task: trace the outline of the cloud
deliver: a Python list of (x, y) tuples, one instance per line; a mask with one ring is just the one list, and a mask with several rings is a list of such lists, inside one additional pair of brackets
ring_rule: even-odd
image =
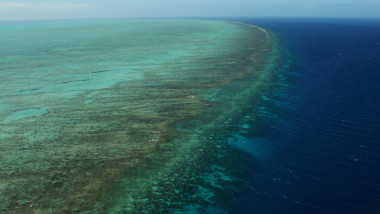
[(24, 10), (69, 10), (86, 9), (91, 7), (91, 5), (87, 3), (83, 3), (63, 2), (49, 2), (45, 1), (47, 2), (0, 2), (0, 11)]
[(16, 9), (26, 7), (27, 4), (26, 3), (18, 2), (0, 2), (0, 10), (11, 9)]
[(78, 18), (87, 18), (91, 17), (90, 12), (94, 10), (93, 6), (87, 3), (68, 2), (50, 1), (38, 1), (36, 2), (32, 1), (28, 2), (24, 0), (24, 1), (0, 1), (0, 21), (17, 20), (32, 20), (55, 19)]

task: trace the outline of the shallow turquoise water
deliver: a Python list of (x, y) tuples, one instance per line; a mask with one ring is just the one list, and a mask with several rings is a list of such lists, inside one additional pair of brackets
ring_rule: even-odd
[[(271, 90), (276, 78), (275, 72), (281, 60), (275, 35), (260, 28), (233, 22), (197, 20), (91, 20), (93, 21), (10, 23), (0, 24), (0, 67), (1, 71), (0, 122), (1, 165), (0, 208), (1, 212), (63, 212), (114, 213), (197, 212), (201, 211), (222, 212), (234, 201), (224, 202), (235, 194), (242, 181), (238, 178), (245, 171), (236, 166), (239, 162), (252, 160), (250, 156), (230, 146), (228, 139), (242, 117), (259, 101), (265, 100), (262, 95)], [(253, 114), (249, 122), (239, 127), (247, 130), (255, 127)]]

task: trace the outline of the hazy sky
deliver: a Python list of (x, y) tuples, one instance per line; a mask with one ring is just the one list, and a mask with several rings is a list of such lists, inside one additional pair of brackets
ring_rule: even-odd
[(6, 0), (8, 1), (0, 0), (0, 21), (9, 20), (52, 19), (81, 18), (125, 17), (200, 17), (215, 16), (219, 17), (238, 16), (271, 16), (332, 17), (380, 17), (380, 0)]

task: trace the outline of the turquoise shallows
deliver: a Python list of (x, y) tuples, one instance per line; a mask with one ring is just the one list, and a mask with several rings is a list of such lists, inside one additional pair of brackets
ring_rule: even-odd
[(277, 42), (273, 35), (263, 29), (232, 22), (197, 20), (92, 20), (82, 21), (0, 23), (0, 169), (0, 212), (33, 213), (121, 213), (188, 212), (203, 209), (223, 210), (223, 193), (228, 192), (236, 182), (236, 174), (229, 168), (239, 160), (232, 157), (237, 152), (229, 147), (226, 138), (240, 116), (254, 105), (261, 93), (270, 89), (274, 71), (278, 58)]

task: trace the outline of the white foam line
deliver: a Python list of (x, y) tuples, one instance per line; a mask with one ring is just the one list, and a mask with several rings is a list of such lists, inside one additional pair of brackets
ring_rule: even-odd
[(249, 26), (249, 27), (256, 28), (260, 30), (265, 34), (267, 39), (271, 39), (270, 34), (264, 29), (258, 26), (253, 25), (244, 23), (239, 21), (230, 21), (226, 20), (227, 22), (236, 23)]

